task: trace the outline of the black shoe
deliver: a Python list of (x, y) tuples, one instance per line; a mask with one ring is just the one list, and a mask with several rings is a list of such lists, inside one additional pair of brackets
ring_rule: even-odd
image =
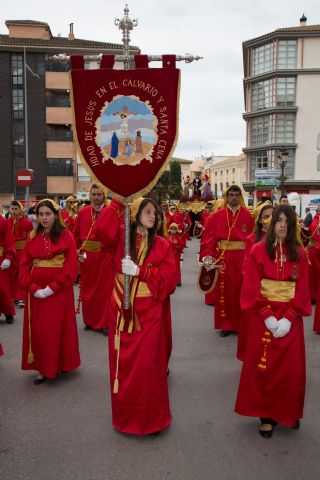
[(176, 284), (177, 287), (181, 287), (182, 283), (180, 282)]
[[(273, 434), (273, 427), (270, 423), (269, 425), (272, 427), (271, 430), (266, 431), (264, 430), (259, 429), (259, 434), (264, 438), (271, 438)], [(266, 425), (265, 423), (264, 425)]]
[(100, 331), (99, 332), (106, 336), (108, 336), (108, 329), (106, 328), (102, 328), (98, 330)]
[(40, 374), (41, 375), (39, 375), (35, 378), (33, 382), (34, 382), (35, 385), (38, 385), (45, 382), (47, 379), (48, 378), (44, 376)]
[(231, 331), (229, 330), (221, 330), (219, 334), (221, 338), (222, 337), (226, 337), (230, 335)]
[(8, 324), (12, 324), (14, 321), (14, 317), (11, 315), (7, 315), (5, 316), (6, 318), (6, 323)]
[(87, 325), (85, 325), (84, 328), (85, 331), (93, 330), (93, 328), (91, 326)]
[(170, 373), (170, 372), (169, 368), (167, 368), (167, 372), (166, 373), (168, 377)]
[(162, 431), (156, 431), (148, 434), (147, 435), (151, 437), (155, 437), (159, 435), (161, 432)]
[(297, 419), (296, 424), (290, 428), (297, 430), (300, 429), (300, 421), (301, 420)]

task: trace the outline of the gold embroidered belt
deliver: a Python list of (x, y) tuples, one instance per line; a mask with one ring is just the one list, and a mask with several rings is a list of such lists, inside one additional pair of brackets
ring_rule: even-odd
[(0, 246), (0, 256), (2, 256), (4, 252), (4, 247), (2, 246)]
[(261, 279), (261, 295), (266, 298), (270, 301), (287, 302), (294, 298), (295, 292), (296, 282), (292, 281), (282, 281), (267, 279)]
[(24, 248), (25, 244), (25, 240), (19, 240), (17, 241), (16, 242), (16, 250), (20, 250)]
[(81, 249), (89, 252), (101, 252), (101, 243), (98, 241), (90, 240), (86, 240), (82, 246)]
[(64, 253), (59, 255), (57, 255), (50, 259), (34, 259), (33, 262), (33, 267), (49, 267), (54, 268), (63, 267), (65, 259)]
[(234, 241), (220, 240), (217, 244), (218, 249), (223, 250), (244, 250), (245, 248), (245, 242), (243, 241)]
[[(122, 274), (116, 274), (116, 279), (114, 293), (115, 298), (119, 306), (121, 303), (119, 296), (119, 292), (121, 296), (123, 296), (124, 288), (124, 275)], [(138, 297), (148, 297), (152, 296), (152, 295), (146, 283), (147, 282), (139, 282), (138, 285), (135, 295), (136, 299)]]

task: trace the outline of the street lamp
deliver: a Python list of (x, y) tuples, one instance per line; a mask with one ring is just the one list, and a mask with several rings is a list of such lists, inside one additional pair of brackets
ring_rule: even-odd
[(283, 147), (279, 148), (279, 154), (277, 157), (279, 161), (279, 165), (281, 169), (280, 185), (281, 189), (281, 196), (284, 195), (284, 183), (285, 177), (284, 172), (286, 164), (288, 159), (288, 155), (289, 153), (287, 148), (286, 147)]
[[(32, 75), (34, 77), (39, 80), (40, 76), (32, 70), (29, 66), (26, 61), (26, 47), (23, 47), (24, 55), (24, 109), (25, 143), (25, 168), (29, 170), (29, 149), (28, 126), (28, 111), (27, 90), (27, 69)], [(29, 206), (29, 197), (30, 187), (27, 185), (25, 195), (25, 206), (27, 213)]]

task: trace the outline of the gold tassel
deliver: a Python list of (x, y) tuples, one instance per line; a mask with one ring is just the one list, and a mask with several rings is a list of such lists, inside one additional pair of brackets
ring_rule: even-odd
[(117, 394), (119, 390), (119, 381), (117, 377), (114, 381), (113, 392), (115, 394)]
[(120, 348), (120, 336), (119, 334), (115, 334), (114, 339), (114, 349), (118, 351)]
[(33, 352), (30, 351), (28, 354), (28, 364), (32, 364), (34, 361), (34, 356)]

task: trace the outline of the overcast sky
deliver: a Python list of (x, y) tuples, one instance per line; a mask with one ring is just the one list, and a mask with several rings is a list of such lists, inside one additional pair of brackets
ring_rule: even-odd
[[(138, 19), (139, 25), (131, 33), (131, 44), (140, 47), (142, 53), (154, 54), (171, 53), (181, 54), (190, 53), (203, 56), (203, 60), (190, 64), (178, 63), (182, 71), (181, 83), (179, 139), (174, 155), (192, 160), (200, 155), (239, 155), (245, 145), (245, 123), (242, 116), (244, 110), (243, 83), (242, 42), (282, 27), (298, 26), (300, 17), (303, 13), (308, 17), (307, 25), (320, 24), (319, 0), (307, 0), (303, 2), (296, 0), (245, 0), (129, 0), (130, 18)], [(35, 0), (10, 0), (1, 4), (0, 34), (8, 34), (5, 20), (20, 19), (43, 21), (48, 23), (53, 35), (68, 36), (69, 23), (74, 22), (74, 33), (77, 38), (121, 43), (121, 33), (114, 24), (114, 18), (122, 18), (125, 1), (113, 0), (58, 0), (48, 2)]]

